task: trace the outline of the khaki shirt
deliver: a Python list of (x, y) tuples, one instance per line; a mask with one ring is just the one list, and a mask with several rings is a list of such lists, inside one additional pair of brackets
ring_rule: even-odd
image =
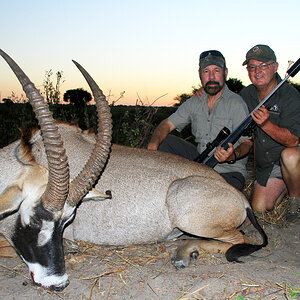
[[(186, 125), (191, 124), (191, 129), (197, 143), (197, 150), (201, 153), (205, 150), (207, 143), (212, 142), (225, 125), (231, 132), (248, 116), (248, 110), (247, 106), (240, 96), (234, 93), (225, 85), (225, 88), (221, 96), (217, 99), (213, 109), (209, 114), (207, 95), (205, 92), (199, 99), (197, 96), (193, 96), (185, 102), (168, 118), (175, 126), (178, 131), (181, 131)], [(239, 172), (246, 178), (246, 166), (247, 158), (236, 161), (234, 164), (222, 163), (217, 164), (214, 168), (218, 173)], [(234, 146), (236, 148), (245, 137), (241, 137)], [(212, 153), (216, 150), (214, 149)]]
[[(300, 137), (300, 94), (294, 87), (287, 83), (285, 83), (268, 99), (264, 106), (268, 108), (270, 116), (269, 118), (271, 122), (281, 127), (289, 129), (291, 133), (299, 137)], [(259, 184), (265, 186), (273, 168), (274, 164), (280, 165), (280, 156), (281, 152), (285, 147), (274, 140), (261, 129), (257, 126), (254, 131), (255, 139), (256, 167), (256, 178)], [(252, 111), (259, 103), (257, 92), (255, 86), (252, 84), (242, 90), (240, 94), (248, 105), (249, 111)], [(280, 76), (276, 74), (277, 81), (280, 82), (281, 80)]]

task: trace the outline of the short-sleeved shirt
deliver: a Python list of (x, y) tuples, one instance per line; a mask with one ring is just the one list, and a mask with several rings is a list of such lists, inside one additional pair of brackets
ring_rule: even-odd
[[(218, 134), (225, 126), (232, 132), (248, 115), (248, 110), (247, 106), (240, 96), (234, 93), (225, 85), (223, 93), (216, 101), (213, 110), (209, 113), (208, 102), (208, 95), (204, 92), (200, 98), (193, 96), (185, 102), (168, 118), (175, 126), (178, 131), (181, 131), (186, 125), (191, 124), (191, 129), (197, 143), (197, 150), (201, 153), (206, 149), (206, 145), (214, 140)], [(217, 164), (214, 168), (218, 173), (238, 172), (242, 173), (243, 176), (246, 177), (246, 166), (247, 158), (236, 161), (234, 164), (222, 163)], [(245, 137), (241, 137), (234, 146), (237, 147), (239, 144)]]
[[(291, 133), (299, 137), (300, 137), (300, 94), (294, 87), (287, 83), (285, 83), (268, 99), (264, 106), (269, 110), (270, 117), (269, 118), (271, 122), (281, 127), (289, 129)], [(274, 164), (280, 165), (280, 155), (285, 146), (277, 142), (257, 126), (254, 132), (255, 137), (256, 169), (256, 178), (258, 183), (265, 186), (273, 168)], [(256, 87), (252, 84), (242, 90), (240, 94), (247, 104), (250, 112), (254, 110), (259, 103)], [(281, 80), (280, 76), (276, 74), (277, 81), (280, 82)]]

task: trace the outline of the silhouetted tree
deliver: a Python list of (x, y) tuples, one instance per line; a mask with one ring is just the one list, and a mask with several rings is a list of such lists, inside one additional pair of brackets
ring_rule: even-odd
[(7, 98), (4, 98), (2, 99), (3, 103), (10, 104), (14, 104), (14, 103), (11, 99)]
[(92, 100), (92, 97), (90, 93), (81, 88), (76, 89), (68, 90), (67, 90), (64, 95), (63, 98), (65, 102), (69, 102), (76, 105), (83, 105)]
[(184, 93), (180, 95), (178, 95), (173, 99), (177, 102), (173, 105), (175, 106), (179, 106), (191, 97), (194, 94), (190, 94)]
[(199, 85), (195, 87), (196, 86), (192, 86), (192, 91), (189, 93), (184, 93), (176, 96), (174, 99), (176, 102), (173, 106), (177, 107), (178, 106), (179, 106), (195, 94), (198, 89), (201, 88), (201, 84), (199, 84)]
[(77, 117), (78, 117), (78, 125), (81, 129), (85, 130), (89, 128), (89, 120), (87, 110), (87, 102), (91, 101), (92, 97), (90, 93), (81, 88), (76, 89), (68, 90), (64, 93), (63, 99), (65, 102), (69, 102), (75, 105)]
[(236, 93), (238, 93), (245, 87), (242, 82), (242, 81), (236, 78), (229, 78), (226, 82), (227, 85), (230, 90)]

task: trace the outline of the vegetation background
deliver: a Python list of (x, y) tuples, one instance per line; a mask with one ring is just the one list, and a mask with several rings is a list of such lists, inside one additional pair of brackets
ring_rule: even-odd
[[(200, 87), (200, 85), (196, 87), (192, 87), (191, 92), (181, 94), (174, 98), (174, 106), (170, 107), (160, 107), (154, 106), (156, 100), (153, 101), (151, 105), (144, 105), (142, 99), (137, 99), (135, 106), (116, 105), (117, 101), (122, 98), (124, 92), (120, 93), (120, 98), (111, 101), (111, 94), (107, 97), (110, 104), (113, 121), (113, 131), (112, 142), (115, 143), (133, 147), (145, 148), (154, 130), (161, 121), (176, 111), (177, 107), (193, 95)], [(51, 77), (53, 73), (51, 70), (46, 72), (43, 84), (44, 91), (42, 93), (49, 105), (55, 119), (60, 121), (78, 125), (83, 130), (92, 129), (96, 130), (96, 125), (97, 121), (96, 116), (95, 105), (89, 104), (93, 98), (90, 93), (80, 88), (66, 91), (63, 97), (63, 101), (67, 104), (61, 104), (60, 86), (63, 81), (63, 72), (59, 71), (55, 74), (56, 78), (54, 84)], [(0, 104), (0, 148), (1, 148), (20, 138), (20, 129), (23, 127), (37, 126), (37, 122), (31, 107), (24, 96), (20, 100), (12, 92), (12, 96), (8, 98), (3, 98)], [(244, 86), (240, 80), (235, 78), (229, 78), (226, 82), (230, 90), (239, 93)], [(177, 135), (193, 143), (194, 139), (188, 125), (181, 133), (174, 131), (173, 134)], [(300, 93), (300, 84), (290, 82), (297, 89)]]
[[(111, 110), (113, 121), (113, 133), (112, 142), (133, 147), (146, 147), (148, 140), (156, 126), (165, 118), (175, 111), (176, 107), (168, 107), (132, 106), (111, 106)], [(20, 138), (20, 129), (23, 127), (29, 127), (38, 125), (31, 107), (30, 103), (15, 103), (8, 102), (4, 103), (0, 103), (0, 146), (1, 148)], [(95, 105), (87, 105), (86, 110), (87, 116), (82, 114), (78, 116), (78, 106), (71, 104), (49, 104), (51, 110), (55, 119), (60, 121), (78, 125), (82, 130), (89, 129), (96, 129), (97, 118)], [(182, 134), (185, 138), (189, 134), (188, 129)], [(85, 122), (88, 118), (88, 129)]]

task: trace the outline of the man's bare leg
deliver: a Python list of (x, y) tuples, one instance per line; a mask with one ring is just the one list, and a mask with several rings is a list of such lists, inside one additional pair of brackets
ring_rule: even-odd
[(281, 168), (284, 180), (286, 184), (289, 196), (288, 208), (286, 218), (287, 222), (292, 222), (298, 219), (300, 214), (300, 147), (293, 147), (291, 148), (287, 148), (282, 151), (281, 156)]
[(263, 186), (257, 183), (255, 184), (251, 197), (251, 204), (254, 210), (260, 213), (264, 213), (268, 210), (272, 210), (273, 209), (275, 204), (280, 203), (287, 191), (286, 186), (283, 180), (278, 178), (270, 178), (268, 181), (266, 186)]

